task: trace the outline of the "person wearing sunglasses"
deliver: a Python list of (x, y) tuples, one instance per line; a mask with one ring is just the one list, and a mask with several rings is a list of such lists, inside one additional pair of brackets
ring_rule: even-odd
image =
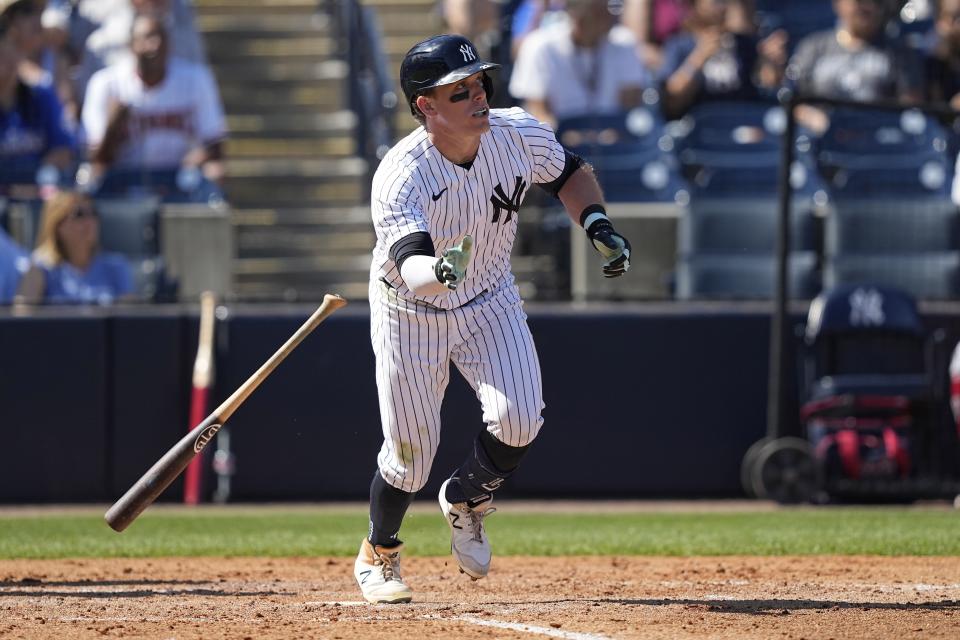
[(99, 251), (99, 220), (92, 201), (86, 196), (77, 192), (61, 191), (45, 203), (37, 245), (32, 257), (34, 265), (22, 279), (18, 298), (29, 305), (44, 302), (57, 304), (74, 303), (108, 304), (133, 293), (134, 289), (132, 268), (122, 255)]

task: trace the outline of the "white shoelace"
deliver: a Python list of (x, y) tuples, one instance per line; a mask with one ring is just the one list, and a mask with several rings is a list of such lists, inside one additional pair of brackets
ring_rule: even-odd
[(473, 533), (473, 539), (478, 542), (482, 542), (483, 528), (483, 519), (487, 516), (497, 511), (496, 508), (491, 507), (483, 511), (475, 511), (470, 509), (466, 509), (471, 529)]
[(374, 566), (381, 566), (381, 572), (385, 581), (400, 580), (399, 555), (399, 551), (392, 554), (387, 554), (375, 555)]

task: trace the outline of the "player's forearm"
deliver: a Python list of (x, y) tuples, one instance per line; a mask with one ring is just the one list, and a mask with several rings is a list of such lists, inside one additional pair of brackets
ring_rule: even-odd
[(589, 205), (603, 204), (603, 196), (602, 191), (589, 165), (583, 165), (569, 177), (564, 185), (560, 190), (558, 195), (568, 214), (575, 224), (579, 225), (581, 214)]
[(424, 255), (413, 255), (404, 260), (400, 269), (400, 273), (408, 289), (418, 296), (427, 297), (449, 294), (450, 291), (444, 283), (438, 280), (435, 269), (438, 258)]

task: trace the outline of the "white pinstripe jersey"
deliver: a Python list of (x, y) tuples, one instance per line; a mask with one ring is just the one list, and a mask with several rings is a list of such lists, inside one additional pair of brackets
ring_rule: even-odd
[[(550, 128), (519, 108), (490, 110), (490, 130), (482, 135), (478, 153), (470, 169), (465, 169), (445, 159), (433, 145), (422, 126), (396, 144), (383, 159), (374, 176), (372, 187), (371, 210), (377, 238), (371, 269), (371, 279), (386, 279), (402, 298), (418, 299), (445, 310), (459, 307), (487, 290), (513, 284), (510, 256), (517, 229), (517, 213), (524, 196), (533, 183), (549, 183), (559, 177), (564, 167), (564, 151)], [(454, 246), (468, 233), (474, 237), (473, 256), (464, 282), (447, 296), (417, 297), (406, 286), (388, 251), (398, 240), (414, 232), (429, 232), (437, 254)]]

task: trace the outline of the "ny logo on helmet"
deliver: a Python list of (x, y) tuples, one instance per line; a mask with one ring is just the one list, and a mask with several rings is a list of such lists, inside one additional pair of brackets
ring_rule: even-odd
[(459, 49), (460, 52), (463, 56), (464, 62), (476, 60), (476, 56), (470, 46), (466, 44), (462, 44)]

